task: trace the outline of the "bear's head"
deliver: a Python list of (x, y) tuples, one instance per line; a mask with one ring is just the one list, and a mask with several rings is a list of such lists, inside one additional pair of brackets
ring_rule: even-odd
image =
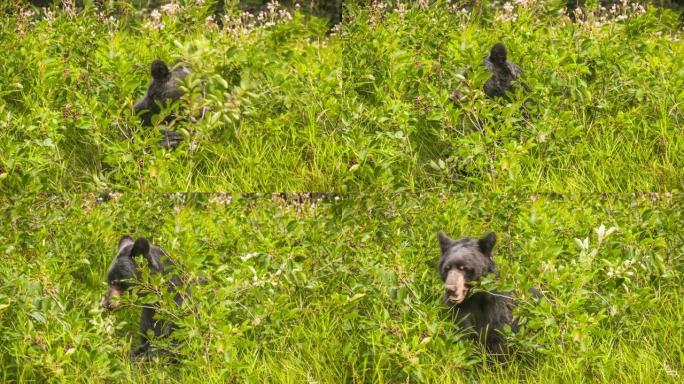
[[(172, 71), (164, 61), (160, 60), (154, 60), (151, 65), (150, 72), (152, 76), (152, 80), (144, 97), (134, 105), (134, 111), (141, 119), (143, 125), (148, 126), (152, 125), (152, 117), (160, 113), (162, 107), (167, 107), (182, 97), (183, 93), (180, 89), (180, 83), (191, 71), (185, 66), (178, 67)], [(163, 121), (167, 123), (173, 120), (174, 116), (167, 116)]]
[(492, 250), (496, 241), (496, 235), (492, 232), (479, 239), (467, 237), (456, 240), (450, 238), (441, 230), (438, 235), (440, 244), (441, 254), (438, 267), (441, 279), (444, 283), (446, 301), (452, 304), (460, 304), (466, 299), (469, 288), (469, 283), (477, 280), (488, 273), (496, 271), (492, 259)]
[(140, 278), (140, 275), (135, 258), (142, 254), (148, 261), (153, 271), (159, 271), (159, 266), (158, 257), (156, 257), (157, 248), (151, 249), (150, 243), (144, 238), (139, 238), (134, 242), (130, 236), (124, 236), (119, 240), (118, 247), (118, 251), (108, 270), (107, 274), (108, 288), (101, 305), (106, 309), (115, 309), (119, 304), (118, 297), (132, 286), (136, 280)]
[(489, 58), (492, 62), (501, 65), (505, 65), (507, 58), (507, 52), (505, 46), (501, 43), (497, 43), (492, 47)]

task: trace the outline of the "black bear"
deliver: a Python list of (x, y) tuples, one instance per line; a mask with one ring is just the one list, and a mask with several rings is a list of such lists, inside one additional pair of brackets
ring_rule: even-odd
[(502, 97), (508, 101), (510, 100), (506, 93), (514, 89), (513, 82), (517, 80), (520, 73), (522, 72), (519, 66), (507, 60), (507, 51), (505, 47), (502, 43), (497, 43), (492, 48), (489, 56), (485, 58), (484, 63), (487, 71), (493, 75), (484, 85), (484, 92), (490, 98)]
[(479, 340), (486, 348), (489, 353), (502, 359), (508, 354), (508, 350), (505, 337), (501, 332), (507, 324), (515, 332), (517, 328), (517, 322), (513, 319), (512, 311), (514, 304), (513, 300), (508, 293), (493, 292), (481, 292), (469, 293), (471, 283), (490, 273), (497, 275), (495, 266), (492, 260), (492, 250), (496, 241), (496, 235), (492, 232), (479, 239), (465, 237), (458, 240), (452, 240), (441, 230), (438, 235), (441, 251), (441, 255), (438, 266), (440, 276), (444, 284), (445, 293), (442, 301), (448, 306), (457, 324), (462, 328), (469, 331), (468, 337)]
[[(172, 72), (163, 60), (154, 60), (151, 65), (151, 69), (152, 81), (149, 86), (144, 97), (134, 105), (134, 111), (141, 119), (143, 126), (152, 126), (152, 117), (160, 113), (163, 107), (167, 107), (178, 100), (184, 95), (179, 86), (190, 72), (189, 68), (185, 66), (177, 66)], [(183, 136), (177, 133), (170, 131), (162, 131), (164, 139), (160, 144), (166, 148), (174, 148), (182, 141)], [(162, 119), (164, 123), (169, 123), (175, 119), (175, 115), (171, 114)]]
[[(142, 276), (135, 257), (144, 256), (152, 272), (166, 274), (171, 270), (172, 262), (161, 248), (151, 245), (147, 239), (139, 238), (135, 241), (129, 236), (123, 236), (119, 241), (117, 254), (110, 266), (107, 273), (108, 289), (103, 299), (102, 306), (109, 310), (115, 309), (119, 303), (118, 297), (134, 285)], [(154, 319), (156, 311), (155, 305), (142, 305), (142, 314), (140, 324), (142, 343), (131, 352), (131, 357), (134, 358), (148, 351), (150, 344), (147, 334), (148, 330), (152, 330), (155, 336), (165, 336), (170, 334), (174, 328), (174, 324)], [(169, 291), (176, 292), (183, 282), (175, 275), (169, 280)], [(183, 295), (179, 292), (174, 297), (174, 302), (178, 305), (183, 304)]]

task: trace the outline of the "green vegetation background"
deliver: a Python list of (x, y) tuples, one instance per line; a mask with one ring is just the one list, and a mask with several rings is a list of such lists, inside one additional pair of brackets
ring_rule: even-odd
[[(30, 197), (13, 200), (0, 217), (0, 350), (1, 380), (7, 382), (274, 382), (538, 382), (680, 382), (684, 366), (684, 238), (681, 231), (684, 202), (682, 195), (579, 196), (474, 194), (360, 195), (286, 200), (268, 195), (156, 195), (126, 194), (98, 203), (95, 195)], [(518, 351), (512, 364), (487, 364), (478, 346), (466, 341), (453, 342), (460, 335), (440, 303), (442, 288), (435, 266), (440, 253), (435, 233), (442, 228), (454, 237), (496, 231), (499, 237), (494, 256), (501, 273), (501, 283), (485, 282), (483, 288), (517, 289), (522, 330), (510, 340)], [(127, 352), (139, 343), (137, 335), (140, 301), (130, 294), (125, 308), (109, 314), (98, 306), (106, 289), (105, 274), (122, 234), (144, 235), (165, 248), (190, 277), (202, 275), (209, 284), (192, 287), (193, 297), (180, 309), (162, 295), (163, 318), (172, 319), (184, 327), (173, 335), (178, 343), (158, 339), (155, 344), (179, 351), (177, 364), (152, 361), (131, 363)], [(164, 283), (146, 274), (149, 299)], [(545, 298), (537, 301), (524, 294), (531, 285), (540, 288)]]
[[(328, 35), (326, 21), (295, 12), (293, 20), (273, 17), (275, 25), (237, 23), (241, 11), (228, 6), (229, 21), (223, 31), (206, 24), (214, 9), (211, 1), (199, 6), (188, 0), (182, 11), (169, 15), (163, 12), (157, 21), (146, 11), (117, 3), (98, 13), (91, 8), (71, 16), (66, 12), (26, 18), (9, 11), (0, 30), (0, 63), (0, 189), (4, 191), (58, 191), (73, 192), (115, 190), (194, 191), (423, 191), (427, 190), (555, 192), (624, 192), (681, 190), (684, 179), (684, 137), (682, 130), (684, 91), (684, 50), (677, 12), (652, 6), (643, 14), (626, 10), (624, 20), (603, 21), (593, 13), (582, 26), (559, 14), (561, 1), (539, 2), (514, 8), (515, 21), (495, 2), (482, 2), (470, 12), (458, 12), (446, 1), (438, 1), (424, 10), (415, 5), (403, 11), (346, 4), (345, 27)], [(195, 124), (182, 119), (170, 128), (186, 135), (185, 143), (172, 152), (153, 145), (161, 138), (158, 129), (142, 129), (131, 108), (150, 81), (148, 65), (154, 58), (188, 62), (196, 75), (189, 81), (186, 114), (196, 114), (201, 107), (209, 107), (206, 117)], [(510, 58), (524, 69), (523, 79), (534, 89), (530, 94), (516, 94), (511, 104), (486, 99), (480, 90), (487, 76), (481, 64), (491, 45), (502, 40), (510, 49)], [(449, 99), (455, 90), (464, 96), (457, 103)], [(527, 98), (532, 98), (537, 106), (522, 107)], [(466, 80), (460, 75), (468, 66), (472, 68)]]
[[(560, 15), (561, 1), (535, 2), (506, 11), (487, 0), (466, 13), (444, 0), (423, 8), (363, 7), (347, 2), (344, 27), (330, 31), (327, 21), (297, 12), (267, 16), (261, 23), (240, 17), (242, 11), (229, 3), (224, 31), (212, 25), (213, 1), (186, 0), (179, 12), (154, 14), (125, 2), (105, 2), (101, 12), (91, 8), (27, 14), (14, 3), (0, 3), (0, 179), (0, 381), (9, 382), (474, 382), (680, 382), (684, 374), (684, 195), (684, 149), (681, 106), (684, 99), (684, 47), (677, 12), (653, 7), (607, 21), (591, 13), (582, 25)], [(434, 266), (439, 255), (435, 233), (442, 228), (454, 237), (496, 231), (500, 237), (495, 253), (502, 281), (482, 281), (482, 289), (516, 289), (522, 330), (510, 339), (517, 351), (511, 364), (492, 365), (478, 346), (463, 340), (440, 303), (442, 288)], [(108, 314), (99, 307), (116, 242), (123, 235), (145, 236), (166, 249), (190, 277), (205, 276), (209, 284), (193, 287), (193, 298), (181, 308), (168, 304), (161, 277), (145, 275), (145, 299), (132, 292), (124, 309)], [(171, 128), (187, 137), (175, 152), (158, 148), (159, 129), (142, 129), (131, 108), (149, 82), (149, 63), (156, 58), (186, 61), (195, 72), (186, 85), (185, 111)], [(183, 326), (172, 338), (154, 342), (181, 355), (176, 364), (156, 360), (130, 363), (128, 352), (136, 345), (140, 300), (161, 300), (163, 317)], [(511, 103), (487, 100), (480, 90), (487, 77), (480, 65), (492, 44), (503, 40), (533, 91), (515, 94)], [(290, 195), (285, 201), (270, 191), (338, 191), (322, 199)], [(544, 292), (541, 301), (524, 295), (532, 285)], [(231, 191), (228, 195), (183, 194), (178, 191)], [(99, 202), (99, 191), (129, 191)], [(207, 116), (193, 124), (188, 118), (207, 106)], [(537, 105), (522, 106), (530, 96)], [(260, 195), (239, 192), (269, 191)]]

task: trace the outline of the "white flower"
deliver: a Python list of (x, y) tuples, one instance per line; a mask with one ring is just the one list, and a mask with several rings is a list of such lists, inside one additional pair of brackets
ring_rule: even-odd
[(169, 15), (171, 15), (177, 12), (180, 8), (180, 7), (177, 3), (171, 2), (171, 3), (163, 5), (160, 8), (163, 12)]
[(606, 229), (605, 225), (601, 224), (599, 227), (594, 229), (595, 233), (597, 234), (598, 242), (600, 243), (617, 229), (616, 227), (611, 227), (607, 229)]
[(582, 240), (577, 238), (574, 239), (577, 246), (582, 250), (588, 250), (589, 248), (589, 239), (588, 237)]

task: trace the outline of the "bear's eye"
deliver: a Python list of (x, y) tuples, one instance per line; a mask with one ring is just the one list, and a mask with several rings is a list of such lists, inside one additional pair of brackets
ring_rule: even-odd
[(458, 268), (459, 270), (464, 271), (465, 269), (466, 268), (462, 265), (459, 265)]

